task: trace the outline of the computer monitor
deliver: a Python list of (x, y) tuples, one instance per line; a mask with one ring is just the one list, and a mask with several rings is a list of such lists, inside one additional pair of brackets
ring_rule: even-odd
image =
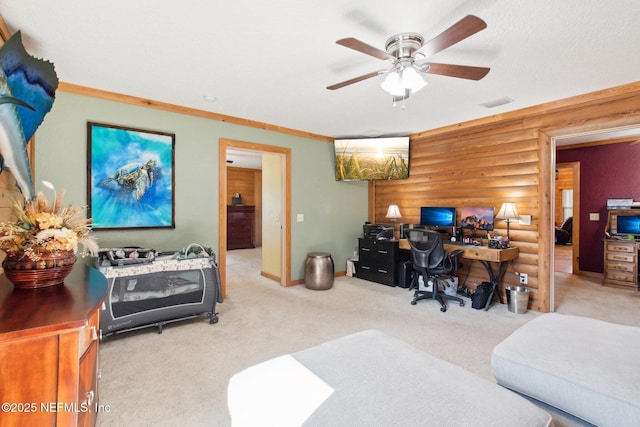
[(479, 230), (490, 231), (494, 229), (494, 207), (461, 207), (461, 228), (469, 228), (475, 230)]
[(616, 227), (615, 234), (620, 235), (632, 235), (636, 236), (640, 235), (640, 214), (636, 215), (617, 215), (617, 222)]
[(427, 227), (455, 227), (456, 223), (456, 207), (421, 207), (420, 214), (420, 225)]

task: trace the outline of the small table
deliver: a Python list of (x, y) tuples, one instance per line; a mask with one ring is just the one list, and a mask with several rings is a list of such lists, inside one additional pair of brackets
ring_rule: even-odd
[(305, 264), (305, 284), (308, 289), (317, 290), (326, 290), (332, 288), (334, 281), (334, 264), (330, 253), (322, 252), (312, 252), (308, 254)]
[[(502, 279), (509, 261), (517, 258), (519, 254), (519, 248), (513, 247), (502, 249), (490, 248), (487, 246), (468, 245), (445, 242), (443, 245), (446, 251), (451, 251), (461, 249), (463, 252), (462, 257), (467, 259), (478, 260), (485, 268), (488, 274), (491, 285), (491, 291), (484, 309), (486, 312), (492, 304), (494, 296), (497, 292), (499, 303), (504, 304), (498, 285)], [(399, 243), (399, 249), (410, 250), (410, 246), (407, 239), (401, 239)], [(498, 265), (497, 270), (494, 270), (493, 263)]]

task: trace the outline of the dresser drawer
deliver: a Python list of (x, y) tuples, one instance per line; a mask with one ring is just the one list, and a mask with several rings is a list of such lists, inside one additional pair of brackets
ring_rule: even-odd
[(634, 254), (636, 252), (636, 248), (635, 243), (627, 243), (607, 242), (606, 246), (606, 250), (609, 252), (613, 251), (614, 252), (623, 252), (630, 253)]
[(379, 241), (361, 239), (359, 245), (359, 259), (362, 263), (377, 265), (386, 269), (392, 269), (396, 261), (398, 249), (397, 248), (397, 242)]
[(382, 255), (377, 253), (371, 254), (365, 254), (360, 257), (361, 262), (368, 264), (375, 265), (379, 268), (388, 269), (392, 269), (395, 263), (395, 257), (388, 255)]
[(381, 240), (377, 241), (372, 239), (359, 239), (359, 252), (367, 254), (385, 256), (393, 256), (398, 249), (398, 241), (387, 241)]
[(386, 269), (374, 264), (369, 265), (359, 262), (356, 271), (356, 276), (362, 279), (372, 281), (390, 286), (395, 286), (395, 273), (394, 269)]
[(607, 258), (606, 256), (607, 261), (618, 261), (625, 262), (634, 263), (636, 259), (636, 254), (634, 253), (611, 252), (610, 252), (607, 252)]
[(614, 271), (632, 273), (636, 272), (635, 271), (635, 263), (623, 263), (611, 262), (607, 262), (606, 266), (606, 270), (609, 271), (609, 270)]
[(606, 275), (606, 279), (611, 280), (626, 282), (628, 282), (634, 284), (635, 282), (635, 274), (623, 271), (615, 271), (607, 270)]

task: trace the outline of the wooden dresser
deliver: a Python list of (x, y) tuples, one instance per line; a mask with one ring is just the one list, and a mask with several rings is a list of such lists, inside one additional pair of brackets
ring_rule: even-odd
[(227, 250), (236, 249), (255, 248), (255, 206), (241, 205), (227, 205)]
[(3, 405), (0, 420), (1, 426), (93, 426), (96, 422), (98, 403), (98, 338), (100, 312), (107, 288), (107, 281), (99, 271), (79, 261), (62, 286), (37, 289), (15, 289), (3, 274), (0, 278), (0, 400)]
[(624, 287), (639, 290), (638, 281), (638, 252), (640, 244), (636, 240), (604, 239), (604, 274), (603, 285)]

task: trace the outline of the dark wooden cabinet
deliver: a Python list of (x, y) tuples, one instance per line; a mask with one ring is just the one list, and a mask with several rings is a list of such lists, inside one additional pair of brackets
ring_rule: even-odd
[(255, 206), (236, 205), (234, 206), (227, 206), (227, 250), (235, 249), (255, 248)]
[(397, 286), (399, 273), (400, 263), (409, 259), (405, 251), (399, 251), (399, 240), (380, 240), (365, 238), (359, 238), (359, 259), (357, 264), (356, 273), (357, 277), (390, 286)]
[(99, 318), (102, 304), (107, 288), (107, 282), (103, 275), (94, 268), (78, 263), (62, 285), (54, 287), (31, 290), (15, 290), (5, 277), (0, 277), (0, 400), (8, 405), (0, 416), (2, 426), (93, 426), (96, 422), (98, 403), (98, 382)]

